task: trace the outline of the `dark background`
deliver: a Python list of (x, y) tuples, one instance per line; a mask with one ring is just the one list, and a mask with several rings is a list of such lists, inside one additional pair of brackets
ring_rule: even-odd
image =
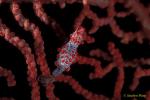
[[(20, 7), (24, 16), (34, 23), (40, 28), (44, 42), (46, 57), (48, 63), (51, 70), (55, 69), (54, 61), (56, 61), (57, 48), (64, 44), (67, 40), (69, 36), (73, 31), (74, 20), (78, 15), (82, 8), (83, 8), (81, 4), (76, 3), (71, 5), (67, 4), (67, 6), (63, 9), (59, 9), (59, 5), (55, 5), (49, 4), (43, 6), (46, 13), (57, 21), (66, 33), (63, 37), (62, 35), (58, 36), (59, 33), (54, 32), (52, 28), (48, 25), (46, 25), (40, 21), (40, 20), (34, 13), (31, 2), (25, 4), (20, 4)], [(31, 89), (28, 84), (27, 77), (27, 66), (24, 57), (18, 49), (6, 41), (0, 36), (0, 66), (11, 70), (15, 76), (17, 83), (15, 87), (8, 87), (5, 78), (0, 77), (0, 97), (12, 97), (18, 100), (31, 100)], [(135, 41), (134, 41), (127, 45), (121, 43), (119, 38), (112, 34), (111, 27), (108, 25), (100, 27), (96, 33), (91, 35), (96, 39), (96, 42), (91, 44), (86, 44), (79, 47), (78, 51), (80, 55), (84, 56), (89, 57), (89, 51), (93, 49), (99, 48), (104, 51), (108, 52), (107, 48), (107, 44), (109, 41), (113, 41), (122, 53), (124, 60), (131, 60), (135, 58), (139, 58), (143, 57), (146, 58), (150, 57), (150, 50), (149, 41), (145, 39), (143, 44), (139, 44)], [(66, 72), (63, 74), (71, 75), (75, 79), (85, 88), (94, 93), (98, 94), (102, 94), (106, 96), (111, 98), (113, 96), (114, 88), (118, 71), (116, 67), (109, 73), (104, 77), (100, 79), (89, 80), (88, 76), (90, 72), (92, 72), (95, 70), (90, 65), (86, 65), (72, 64), (70, 72)], [(34, 52), (33, 45), (33, 38), (30, 32), (28, 32), (21, 28), (15, 20), (10, 9), (10, 4), (4, 3), (0, 5), (0, 17), (5, 25), (10, 28), (10, 30), (16, 33), (16, 35), (25, 40), (29, 44)], [(125, 81), (123, 89), (122, 94), (126, 93), (145, 94), (150, 88), (149, 83), (150, 85), (150, 77), (145, 77), (141, 79), (138, 88), (133, 92), (129, 91), (129, 87), (132, 82), (133, 76), (135, 69), (136, 68), (125, 68)], [(84, 100), (85, 98), (80, 95), (76, 94), (72, 88), (67, 84), (56, 82), (54, 82), (55, 86), (54, 92), (56, 96), (57, 96), (62, 100)], [(130, 31), (135, 32), (141, 30), (141, 24), (136, 21), (136, 15), (132, 14), (124, 18), (114, 18), (117, 22), (121, 29), (128, 33)], [(91, 9), (100, 17), (107, 17), (107, 12), (106, 8), (102, 9), (97, 7), (91, 6)], [(86, 18), (83, 23), (87, 30), (88, 31), (92, 25), (92, 21)], [(116, 11), (122, 11), (127, 10), (123, 8), (122, 4), (117, 3), (115, 6)], [(47, 100), (45, 96), (45, 92), (42, 86), (41, 89), (41, 96), (42, 100)], [(102, 61), (102, 66), (106, 66), (109, 62), (103, 61), (102, 59), (94, 57), (97, 59)], [(146, 65), (140, 66), (146, 69), (150, 67), (150, 66)]]

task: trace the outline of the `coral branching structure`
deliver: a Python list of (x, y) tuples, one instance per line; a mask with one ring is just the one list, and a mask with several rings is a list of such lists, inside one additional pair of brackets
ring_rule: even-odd
[(150, 0), (0, 0), (0, 100), (150, 100), (150, 24)]

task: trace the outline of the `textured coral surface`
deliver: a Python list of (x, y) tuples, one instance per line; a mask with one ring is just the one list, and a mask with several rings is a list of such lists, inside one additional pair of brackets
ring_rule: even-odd
[[(40, 0), (0, 0), (0, 100), (150, 100), (150, 26), (150, 0)], [(58, 67), (56, 63), (60, 56), (58, 55), (65, 45), (70, 39), (72, 33), (76, 31), (80, 27), (85, 28), (85, 32), (82, 38), (84, 42), (77, 48), (76, 59), (70, 66), (70, 70), (66, 69), (62, 74), (55, 77), (51, 73)], [(53, 78), (56, 81), (52, 81), (52, 76)]]

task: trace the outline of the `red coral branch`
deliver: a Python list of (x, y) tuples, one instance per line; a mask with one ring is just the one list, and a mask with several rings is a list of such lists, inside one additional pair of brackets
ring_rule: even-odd
[[(140, 88), (141, 78), (146, 77), (150, 77), (150, 68), (149, 70), (150, 62), (149, 44), (150, 36), (149, 34), (150, 30), (150, 20), (149, 16), (150, 10), (149, 4), (147, 7), (143, 4), (142, 5), (143, 0), (33, 0), (12, 0), (14, 1), (6, 0), (0, 0), (0, 12), (4, 4), (9, 4), (12, 15), (8, 18), (13, 17), (11, 20), (14, 18), (14, 26), (18, 24), (19, 29), (23, 29), (25, 34), (29, 32), (32, 36), (34, 40), (33, 47), (33, 51), (26, 39), (20, 39), (21, 32), (18, 37), (15, 32), (10, 31), (11, 29), (18, 30), (14, 28), (11, 28), (8, 24), (9, 20), (0, 17), (4, 23), (0, 22), (0, 36), (4, 41), (8, 42), (19, 50), (23, 55), (27, 65), (27, 79), (31, 88), (31, 100), (45, 100), (43, 95), (47, 97), (48, 100), (57, 100), (61, 99), (60, 92), (61, 91), (57, 91), (57, 83), (64, 83), (70, 85), (76, 94), (88, 100), (115, 100), (128, 99), (129, 97), (126, 92), (125, 88), (129, 88), (128, 92), (134, 93), (138, 89)], [(93, 89), (87, 88), (91, 85), (90, 83), (98, 82), (103, 83), (102, 81), (107, 78), (107, 76), (115, 70), (113, 69), (117, 69), (117, 73), (114, 80), (114, 83), (111, 95), (106, 95), (110, 93), (104, 93), (102, 87), (100, 92), (96, 93), (97, 89)], [(49, 35), (40, 27), (35, 23), (32, 22), (33, 19), (27, 19), (23, 12), (22, 5), (26, 3), (32, 3), (35, 21), (41, 21), (42, 24), (53, 30), (53, 32), (48, 32)], [(140, 28), (134, 32), (133, 30), (127, 31), (121, 27), (123, 26), (120, 25), (118, 19), (125, 19), (131, 15), (134, 15), (135, 21), (139, 24)], [(4, 67), (0, 67), (0, 75), (6, 78), (9, 87), (13, 86), (17, 86), (17, 82), (18, 80), (11, 70), (12, 69), (8, 70)], [(140, 47), (134, 51), (138, 51), (138, 49), (148, 47), (143, 51), (137, 54), (138, 57), (132, 57), (131, 58), (126, 55), (126, 51), (131, 56), (133, 52), (129, 53), (129, 49), (136, 48), (137, 44)], [(132, 75), (133, 73), (132, 81), (130, 85), (126, 86), (128, 82), (126, 79), (131, 77), (127, 75), (126, 71), (128, 68), (133, 70)], [(45, 6), (49, 6), (55, 12), (53, 17), (48, 15)], [(150, 89), (148, 88), (143, 90), (145, 95), (145, 99), (149, 100), (150, 96)], [(75, 14), (72, 9), (69, 13), (69, 10), (75, 5), (79, 5), (80, 10)], [(51, 58), (49, 62), (46, 56), (49, 56), (46, 51), (50, 51), (47, 49), (50, 48), (53, 55), (50, 55)], [(92, 70), (86, 72), (80, 73), (80, 72), (86, 65), (86, 70), (90, 66)], [(17, 99), (17, 97), (7, 98), (3, 96), (0, 100), (12, 100)], [(84, 76), (85, 73), (88, 73), (88, 77), (86, 80), (82, 77), (78, 80), (77, 76)], [(67, 42), (60, 48), (59, 39), (63, 40)], [(117, 5), (121, 5), (125, 10), (117, 11)], [(62, 11), (62, 15), (57, 15), (57, 8)], [(106, 11), (106, 16), (104, 17), (98, 15), (102, 15), (102, 10)], [(62, 28), (62, 25), (66, 25), (65, 27), (74, 28), (66, 30)], [(130, 21), (122, 27), (128, 27), (129, 23), (132, 24)], [(86, 19), (91, 22), (89, 26), (88, 21), (85, 25)], [(69, 36), (67, 32), (71, 33), (75, 30), (77, 30)], [(68, 72), (64, 71), (69, 68), (72, 69)], [(79, 68), (79, 73), (73, 74)], [(134, 97), (131, 99), (139, 99), (141, 97)], [(103, 31), (104, 27), (108, 27), (110, 28)], [(67, 17), (75, 15), (75, 17), (73, 18)], [(60, 17), (60, 19), (54, 18), (54, 16)], [(67, 89), (62, 91), (67, 92)], [(84, 85), (85, 83), (90, 85)], [(67, 94), (67, 100), (69, 97)], [(60, 38), (57, 40), (56, 37)], [(68, 39), (68, 41), (65, 40), (63, 39)], [(64, 15), (67, 13), (69, 15)], [(142, 53), (143, 55), (139, 57)], [(65, 19), (66, 16), (67, 22)], [(58, 51), (55, 50), (59, 49)], [(105, 83), (109, 84), (108, 82)]]

